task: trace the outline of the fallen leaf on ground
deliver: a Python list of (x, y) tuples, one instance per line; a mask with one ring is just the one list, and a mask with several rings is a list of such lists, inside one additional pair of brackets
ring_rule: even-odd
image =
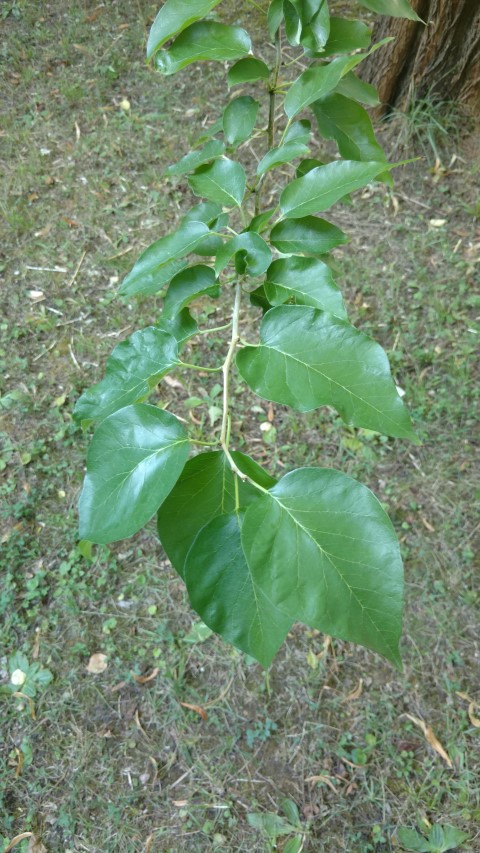
[(362, 695), (363, 689), (363, 680), (364, 679), (360, 678), (357, 688), (350, 693), (342, 699), (342, 703), (344, 702), (348, 702), (356, 700)]
[(98, 674), (103, 672), (107, 669), (108, 665), (108, 658), (106, 654), (100, 653), (94, 653), (90, 658), (86, 668), (89, 673), (94, 674)]
[(180, 702), (181, 706), (193, 711), (197, 713), (201, 716), (202, 720), (207, 721), (207, 713), (202, 707), (197, 705), (184, 702)]
[(421, 729), (428, 743), (445, 761), (450, 768), (454, 768), (452, 762), (448, 754), (440, 742), (435, 735), (432, 728), (425, 723), (424, 721), (409, 714), (405, 714), (405, 716)]
[(313, 776), (307, 777), (305, 781), (309, 783), (313, 783), (322, 782), (329, 786), (334, 793), (338, 794), (338, 791), (335, 785), (328, 776), (324, 775), (315, 775)]
[(13, 850), (15, 846), (27, 838), (33, 837), (33, 832), (24, 832), (14, 837), (4, 850), (3, 853), (9, 853), (9, 851)]
[(131, 673), (136, 682), (140, 684), (144, 684), (149, 682), (155, 678), (160, 673), (160, 669), (155, 667), (149, 675), (141, 676), (137, 675), (131, 671)]
[(47, 853), (47, 849), (42, 842), (33, 835), (31, 836), (26, 852), (27, 853)]
[(476, 709), (480, 710), (480, 704), (472, 699), (467, 693), (457, 691), (457, 695), (469, 703), (468, 710), (468, 714), (470, 722), (475, 728), (480, 728), (480, 718), (475, 715)]

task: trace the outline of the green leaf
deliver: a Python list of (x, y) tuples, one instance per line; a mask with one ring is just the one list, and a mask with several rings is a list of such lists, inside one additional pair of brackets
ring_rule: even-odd
[(468, 839), (468, 834), (459, 830), (451, 825), (446, 824), (442, 826), (443, 834), (443, 850), (448, 851), (457, 847)]
[(286, 95), (284, 104), (285, 112), (290, 119), (308, 105), (330, 93), (338, 84), (342, 77), (365, 58), (365, 54), (359, 54), (355, 56), (340, 57), (322, 65), (310, 68), (303, 72), (292, 85)]
[(201, 222), (189, 221), (191, 222), (182, 222), (176, 232), (161, 238), (144, 251), (122, 283), (120, 293), (124, 295), (152, 294), (158, 292), (166, 281), (170, 280), (186, 264), (176, 261), (192, 252), (198, 244), (209, 232), (208, 226)]
[(105, 378), (84, 392), (77, 402), (74, 411), (74, 416), (84, 426), (95, 420), (104, 418), (116, 411), (147, 396), (164, 375), (179, 363), (177, 341), (173, 336), (152, 326), (134, 333), (114, 349), (107, 362)]
[[(221, 206), (213, 202), (200, 202), (189, 209), (188, 213), (182, 218), (184, 222), (194, 220), (204, 222), (213, 231), (217, 232), (228, 224), (228, 213), (222, 213)], [(203, 256), (214, 256), (222, 245), (223, 241), (221, 237), (215, 234), (209, 234), (196, 245), (195, 250), (195, 254)]]
[(298, 219), (279, 222), (271, 231), (270, 238), (272, 245), (284, 254), (301, 252), (305, 254), (318, 255), (326, 254), (332, 249), (348, 241), (347, 236), (336, 226), (319, 217), (308, 216)]
[[(296, 4), (307, 10), (307, 16), (300, 14), (303, 22), (300, 42), (305, 49), (312, 52), (322, 51), (329, 37), (330, 29), (330, 18), (327, 0), (315, 0), (314, 4), (309, 0), (300, 0), (300, 4)], [(315, 13), (310, 17), (313, 5), (315, 8)]]
[(443, 829), (439, 824), (432, 826), (429, 832), (428, 839), (432, 853), (443, 853), (448, 849), (444, 845), (444, 834)]
[(264, 287), (265, 294), (271, 306), (280, 305), (293, 298), (296, 304), (311, 306), (330, 312), (341, 318), (346, 318), (346, 312), (341, 293), (335, 283), (329, 267), (320, 260), (298, 256), (275, 260), (267, 271)]
[(290, 162), (296, 158), (304, 156), (309, 153), (308, 147), (301, 142), (292, 141), (279, 146), (268, 151), (259, 163), (257, 167), (257, 175), (261, 175), (273, 168), (282, 164)]
[(296, 169), (296, 177), (301, 177), (316, 168), (325, 164), (326, 163), (315, 158), (306, 158), (301, 161), (298, 165)]
[(165, 296), (162, 315), (164, 319), (171, 319), (185, 308), (198, 297), (206, 295), (213, 298), (218, 297), (220, 291), (214, 270), (204, 265), (197, 265), (188, 268), (176, 275), (171, 281)]
[(285, 798), (281, 800), (280, 805), (282, 810), (291, 824), (296, 827), (301, 827), (301, 822), (299, 813), (298, 808), (295, 802), (289, 798)]
[(284, 845), (282, 853), (301, 853), (303, 846), (304, 842), (304, 838), (302, 834), (299, 834), (294, 837), (287, 840), (286, 844)]
[(330, 635), (365, 645), (398, 664), (399, 660), (398, 646), (401, 632), (403, 581), (403, 570), (400, 552), (393, 527), (381, 504), (368, 488), (342, 473), (331, 469), (303, 468), (287, 474), (267, 493), (258, 498), (246, 511), (241, 533), (244, 552), (256, 584), (272, 602), (293, 618)]
[(309, 120), (302, 119), (302, 120), (294, 122), (287, 129), (282, 143), (301, 142), (308, 145), (311, 132), (311, 124)]
[(404, 848), (409, 851), (413, 851), (415, 853), (430, 853), (431, 849), (429, 842), (421, 835), (416, 830), (404, 827), (400, 827), (398, 831), (397, 836), (399, 841)]
[[(258, 491), (254, 486), (235, 477), (223, 452), (216, 451), (200, 454), (188, 461), (178, 481), (170, 494), (161, 507), (157, 516), (159, 538), (168, 557), (177, 572), (183, 577), (186, 556), (195, 538), (201, 529), (216, 517), (235, 511), (235, 478), (237, 482), (240, 506), (244, 508), (258, 496)], [(264, 488), (269, 488), (276, 482), (264, 472), (253, 460), (241, 453), (233, 452), (232, 456), (237, 466), (252, 479)]]
[(386, 170), (386, 162), (362, 162), (341, 160), (332, 162), (312, 170), (306, 175), (291, 182), (283, 191), (280, 198), (281, 210), (287, 218), (298, 218), (326, 210), (342, 197), (353, 191), (364, 187)]
[(270, 75), (270, 71), (268, 67), (263, 61), (253, 57), (248, 57), (240, 60), (231, 67), (227, 74), (227, 81), (229, 87), (240, 84), (268, 79)]
[(341, 79), (334, 91), (338, 93), (372, 107), (379, 105), (380, 101), (377, 90), (374, 86), (359, 79), (353, 72), (350, 72)]
[(266, 228), (276, 209), (272, 208), (263, 212), (253, 217), (248, 226), (248, 230), (258, 233), (262, 233)]
[(242, 275), (258, 276), (265, 272), (272, 260), (272, 255), (268, 246), (260, 236), (253, 231), (246, 231), (237, 235), (227, 242), (223, 244), (222, 248), (218, 251), (215, 263), (215, 268), (217, 275), (223, 271), (233, 256), (235, 256), (235, 264), (237, 272)]
[(285, 25), (285, 32), (287, 39), (292, 46), (298, 46), (300, 43), (300, 39), (302, 31), (302, 24), (298, 13), (291, 2), (288, 0), (284, 0), (283, 5), (283, 9)]
[(412, 8), (408, 0), (358, 0), (361, 6), (379, 14), (395, 17), (404, 18), (415, 21), (420, 21), (422, 20)]
[(155, 57), (155, 66), (163, 75), (172, 75), (192, 63), (205, 60), (226, 61), (236, 60), (251, 52), (251, 41), (249, 35), (244, 29), (215, 22), (199, 22), (190, 26), (179, 35), (169, 49), (158, 52)]
[(244, 195), (246, 183), (246, 177), (244, 169), (238, 162), (223, 157), (210, 165), (200, 167), (188, 180), (193, 192), (198, 196), (202, 196), (212, 201), (229, 207), (233, 205), (240, 206)]
[(80, 526), (79, 536), (101, 545), (131, 536), (147, 523), (165, 499), (175, 484), (185, 464), (189, 450), (188, 437), (182, 425), (172, 414), (147, 404), (140, 403), (125, 407), (103, 420), (94, 435), (87, 455), (87, 472), (79, 502)]
[(384, 151), (376, 140), (371, 121), (367, 111), (355, 101), (337, 93), (328, 96), (312, 104), (312, 110), (316, 118), (320, 133), (325, 139), (335, 139), (342, 157), (347, 160), (374, 161), (379, 162), (386, 159)]
[(321, 56), (325, 57), (336, 54), (344, 53), (348, 53), (354, 50), (369, 48), (371, 37), (371, 31), (367, 25), (358, 20), (351, 20), (332, 16), (330, 20), (330, 33)]
[(211, 139), (203, 148), (190, 152), (183, 157), (177, 163), (173, 164), (167, 168), (165, 174), (171, 176), (181, 176), (193, 171), (200, 166), (213, 160), (220, 156), (224, 153), (225, 147), (222, 141), (215, 139)]
[(296, 831), (297, 827), (291, 826), (283, 817), (271, 812), (264, 813), (248, 813), (247, 818), (248, 824), (253, 828), (265, 833), (269, 838), (274, 839), (280, 835), (286, 835)]
[(282, 22), (284, 16), (283, 7), (283, 0), (271, 0), (267, 14), (267, 25), (271, 39), (274, 40), (276, 34)]
[(191, 24), (208, 14), (221, 0), (166, 0), (156, 17), (150, 31), (147, 46), (147, 59), (151, 57), (168, 39), (172, 38)]
[(304, 306), (282, 306), (271, 309), (263, 319), (261, 327), (261, 345), (247, 346), (236, 355), (238, 369), (250, 388), (263, 398), (290, 406), (299, 411), (306, 412), (324, 405), (333, 406), (345, 422), (392, 436), (415, 439), (410, 420), (391, 376), (387, 357), (380, 345), (345, 321), (328, 313)]
[(198, 327), (196, 322), (191, 315), (188, 309), (185, 308), (173, 318), (167, 318), (161, 317), (158, 323), (158, 328), (166, 332), (171, 335), (176, 339), (179, 349), (192, 337), (198, 332)]
[(292, 619), (271, 603), (267, 595), (257, 588), (244, 556), (240, 537), (241, 515), (230, 513), (215, 518), (201, 529), (188, 552), (185, 564), (185, 580), (191, 604), (206, 624), (226, 640), (257, 660), (265, 667), (269, 666), (292, 624)]
[(240, 96), (231, 101), (224, 110), (223, 115), (223, 128), (226, 141), (229, 146), (236, 147), (250, 137), (254, 127), (259, 107), (259, 102), (249, 96)]

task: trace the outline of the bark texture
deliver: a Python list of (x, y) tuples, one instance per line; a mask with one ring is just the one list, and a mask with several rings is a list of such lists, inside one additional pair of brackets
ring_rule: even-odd
[(383, 112), (393, 107), (404, 110), (413, 93), (418, 97), (435, 96), (444, 100), (453, 100), (468, 104), (480, 114), (480, 0), (413, 0), (412, 5), (426, 24), (405, 20), (382, 18), (374, 29), (374, 41), (393, 34), (395, 40), (371, 56), (362, 66), (362, 78), (378, 87)]

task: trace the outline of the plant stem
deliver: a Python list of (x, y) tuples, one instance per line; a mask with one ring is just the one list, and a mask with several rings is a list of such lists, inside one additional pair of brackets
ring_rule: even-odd
[(220, 438), (220, 444), (226, 456), (232, 471), (243, 480), (247, 479), (246, 475), (239, 470), (232, 457), (228, 448), (230, 436), (229, 392), (229, 388), (230, 370), (239, 340), (239, 314), (241, 298), (241, 283), (237, 282), (235, 286), (235, 298), (232, 316), (232, 332), (230, 345), (227, 354), (222, 370), (224, 379), (223, 386), (223, 411), (222, 424)]
[[(274, 145), (275, 133), (275, 116), (276, 94), (282, 55), (281, 32), (280, 27), (275, 34), (275, 40), (276, 56), (269, 89), (269, 115), (267, 135), (268, 141), (268, 150), (272, 149)], [(255, 210), (255, 215), (258, 215), (260, 211), (260, 194), (266, 173), (261, 176), (256, 187)]]
[(223, 366), (213, 368), (211, 367), (207, 367), (199, 365), (195, 365), (193, 364), (180, 362), (180, 367), (187, 368), (203, 372), (214, 373), (222, 371)]

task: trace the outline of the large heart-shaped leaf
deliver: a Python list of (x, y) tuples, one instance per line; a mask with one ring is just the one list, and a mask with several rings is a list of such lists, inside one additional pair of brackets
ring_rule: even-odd
[(403, 573), (400, 551), (391, 522), (377, 499), (369, 489), (342, 473), (330, 469), (304, 468), (289, 473), (267, 493), (258, 498), (247, 510), (241, 530), (243, 549), (255, 583), (271, 602), (292, 618), (333, 636), (360, 643), (382, 654), (395, 663), (399, 663), (398, 646), (401, 632)]
[(179, 364), (177, 340), (172, 335), (152, 326), (133, 333), (130, 337), (115, 347), (107, 362), (105, 377), (98, 383), (85, 391), (78, 400), (74, 412), (74, 417), (85, 425), (96, 419), (102, 419), (116, 411), (147, 396), (152, 389), (169, 370)]
[(234, 206), (240, 206), (244, 195), (246, 183), (246, 177), (244, 169), (238, 162), (222, 157), (210, 165), (200, 167), (194, 174), (189, 177), (188, 181), (194, 193), (198, 196), (202, 196), (214, 202), (229, 207)]
[(280, 198), (280, 206), (286, 218), (298, 218), (326, 210), (348, 193), (365, 186), (386, 170), (386, 162), (362, 162), (341, 160), (332, 162), (312, 170), (307, 174), (291, 182), (283, 191)]
[(180, 34), (169, 48), (159, 51), (154, 58), (156, 68), (164, 75), (172, 75), (192, 63), (205, 60), (226, 61), (236, 60), (251, 52), (251, 41), (249, 35), (244, 29), (215, 22), (202, 21), (191, 25)]
[(131, 536), (147, 523), (168, 495), (179, 477), (187, 459), (189, 450), (188, 437), (182, 425), (173, 415), (148, 404), (138, 403), (119, 410), (104, 420), (95, 432), (87, 455), (87, 472), (79, 502), (80, 527), (79, 537), (96, 543), (104, 544)]
[(210, 232), (204, 222), (188, 221), (183, 221), (176, 232), (161, 238), (144, 251), (122, 283), (120, 293), (124, 295), (147, 294), (155, 293), (181, 269), (185, 266), (185, 263), (176, 260), (184, 257), (194, 250), (197, 244)]
[(165, 297), (162, 318), (171, 319), (189, 305), (195, 299), (205, 295), (215, 298), (219, 295), (219, 287), (214, 270), (205, 265), (197, 265), (188, 268), (176, 275), (170, 283)]
[[(238, 478), (232, 472), (225, 454), (220, 451), (199, 454), (188, 461), (177, 483), (159, 510), (157, 519), (159, 538), (172, 564), (179, 574), (183, 577), (185, 558), (198, 532), (213, 519), (226, 513), (234, 512), (236, 505), (235, 490), (238, 489), (239, 506), (244, 508), (258, 496), (258, 491), (253, 485)], [(276, 482), (250, 458), (241, 453), (233, 452), (232, 456), (239, 469), (264, 488), (269, 488)]]
[(327, 253), (332, 249), (348, 241), (347, 236), (336, 226), (319, 217), (309, 216), (298, 219), (282, 221), (275, 225), (270, 234), (270, 242), (281, 252), (286, 254), (299, 252), (314, 255), (322, 255)]
[(259, 107), (259, 102), (254, 99), (250, 96), (239, 96), (230, 102), (225, 109), (223, 113), (223, 129), (226, 142), (229, 146), (236, 147), (249, 138), (254, 128)]
[(185, 566), (185, 580), (191, 604), (208, 626), (228, 641), (259, 661), (265, 667), (269, 666), (292, 624), (292, 618), (271, 602), (267, 594), (257, 586), (245, 558), (240, 537), (241, 516), (233, 512), (215, 518), (200, 530), (187, 555)]
[(166, 0), (156, 17), (150, 31), (147, 46), (147, 58), (151, 57), (165, 42), (179, 33), (191, 24), (208, 14), (221, 0)]
[(261, 327), (261, 345), (247, 346), (237, 354), (237, 366), (250, 388), (263, 398), (291, 406), (299, 411), (309, 411), (323, 405), (333, 406), (345, 422), (389, 435), (415, 440), (409, 416), (401, 400), (391, 376), (387, 357), (380, 345), (345, 321), (325, 312), (302, 306), (283, 306), (270, 309), (263, 319)]
[(341, 318), (346, 318), (346, 312), (341, 293), (335, 283), (329, 266), (318, 259), (297, 256), (275, 260), (268, 269), (265, 282), (263, 286), (266, 297), (271, 305), (280, 305), (291, 299), (297, 304), (315, 307), (332, 313)]
[(218, 251), (215, 263), (215, 269), (218, 275), (224, 270), (231, 258), (235, 255), (235, 264), (238, 273), (243, 275), (258, 276), (264, 273), (272, 261), (272, 253), (265, 241), (254, 231), (246, 231), (237, 235), (223, 245)]
[(350, 71), (366, 57), (363, 53), (355, 56), (339, 57), (326, 64), (310, 68), (303, 72), (292, 85), (285, 98), (284, 108), (289, 120), (300, 111), (318, 99), (325, 96), (335, 88), (342, 77)]
[(421, 19), (413, 9), (407, 0), (358, 0), (361, 6), (379, 14), (395, 17), (405, 18), (415, 21), (421, 21)]

